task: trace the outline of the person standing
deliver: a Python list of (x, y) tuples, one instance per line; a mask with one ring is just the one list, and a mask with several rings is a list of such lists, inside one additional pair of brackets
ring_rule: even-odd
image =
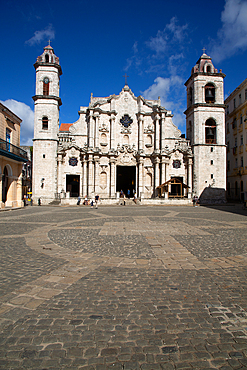
[(99, 201), (99, 196), (97, 193), (95, 196), (95, 203), (96, 207), (95, 207), (97, 210)]
[(137, 203), (137, 196), (135, 191), (134, 194), (133, 200), (136, 205)]

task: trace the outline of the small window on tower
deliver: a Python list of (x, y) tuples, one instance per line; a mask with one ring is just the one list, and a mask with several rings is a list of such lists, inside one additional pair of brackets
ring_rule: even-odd
[(45, 56), (45, 62), (48, 63), (49, 63), (49, 55), (47, 53)]
[(48, 96), (49, 94), (49, 78), (45, 77), (43, 81), (43, 95)]
[(44, 130), (48, 130), (48, 116), (47, 118), (46, 116), (42, 118), (42, 129)]
[(207, 66), (207, 73), (211, 73), (211, 67), (209, 66)]

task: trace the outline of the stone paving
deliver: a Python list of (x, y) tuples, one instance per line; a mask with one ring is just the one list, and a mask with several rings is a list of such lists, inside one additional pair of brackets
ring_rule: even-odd
[(0, 213), (0, 248), (1, 252), (0, 271), (0, 369), (41, 369), (45, 370), (72, 369), (102, 370), (113, 369), (129, 370), (196, 369), (247, 369), (247, 212), (236, 205), (213, 208), (200, 207), (136, 206), (101, 206), (98, 210), (83, 206), (77, 207), (29, 207)]

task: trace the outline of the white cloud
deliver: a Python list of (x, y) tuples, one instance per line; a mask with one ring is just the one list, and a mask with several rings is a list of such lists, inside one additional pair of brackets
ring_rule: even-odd
[(223, 11), (221, 15), (222, 26), (217, 35), (217, 39), (214, 41), (212, 43), (210, 54), (216, 62), (221, 61), (233, 55), (237, 52), (247, 50), (247, 0), (226, 0), (225, 6)]
[(35, 31), (34, 36), (25, 42), (32, 47), (34, 44), (38, 44), (42, 42), (42, 41), (46, 39), (47, 42), (55, 38), (55, 32), (53, 28), (52, 24), (48, 24), (50, 25), (44, 29), (39, 31)]
[(158, 56), (163, 53), (167, 51), (168, 48), (172, 45), (176, 44), (176, 47), (178, 47), (178, 44), (181, 44), (186, 34), (187, 24), (180, 26), (176, 17), (172, 17), (174, 18), (171, 18), (170, 23), (166, 25), (163, 31), (158, 31), (156, 36), (155, 37), (151, 37), (146, 43), (148, 47), (156, 52), (156, 56)]
[(132, 47), (133, 53), (132, 57), (128, 58), (126, 62), (127, 62), (126, 66), (124, 67), (124, 71), (127, 71), (130, 67), (134, 66), (136, 67), (140, 66), (140, 65), (142, 61), (139, 55), (138, 46), (138, 42), (136, 41)]
[(9, 99), (5, 101), (1, 101), (2, 105), (3, 104), (19, 117), (21, 120), (22, 118), (21, 128), (20, 139), (21, 145), (28, 145), (32, 146), (33, 144), (32, 140), (33, 136), (34, 118), (34, 112), (29, 106), (24, 103), (11, 99)]
[(185, 125), (185, 117), (183, 113), (180, 113), (185, 110), (184, 101), (186, 92), (184, 87), (182, 77), (175, 75), (168, 78), (158, 77), (155, 79), (153, 84), (149, 88), (142, 92), (145, 99), (157, 100), (160, 95), (161, 105), (165, 107), (167, 110), (171, 110), (174, 115), (173, 122), (176, 125), (182, 130), (184, 129)]
[(172, 107), (170, 106), (174, 103), (168, 101), (168, 95), (171, 94), (171, 90), (178, 88), (183, 84), (182, 79), (178, 76), (172, 76), (169, 78), (157, 77), (152, 85), (142, 93), (145, 99), (152, 99), (157, 100), (159, 95), (161, 99), (161, 104), (167, 109), (171, 109)]

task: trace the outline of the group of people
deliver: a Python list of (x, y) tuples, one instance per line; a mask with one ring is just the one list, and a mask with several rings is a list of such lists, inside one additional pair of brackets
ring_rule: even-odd
[[(124, 192), (123, 191), (122, 189), (120, 192), (120, 205), (122, 205), (122, 199), (123, 201), (123, 205), (126, 205), (126, 197)], [(137, 203), (137, 196), (135, 190), (133, 190), (133, 200), (136, 205)], [(127, 194), (127, 198), (130, 198), (130, 191), (128, 188)]]
[[(90, 205), (92, 209), (93, 208), (95, 203), (95, 207), (97, 210), (100, 198), (98, 194), (96, 194), (94, 200), (93, 199), (89, 200), (86, 194), (86, 196), (85, 196), (82, 204), (85, 205)], [(77, 205), (80, 205), (81, 199), (79, 195), (78, 198)]]

